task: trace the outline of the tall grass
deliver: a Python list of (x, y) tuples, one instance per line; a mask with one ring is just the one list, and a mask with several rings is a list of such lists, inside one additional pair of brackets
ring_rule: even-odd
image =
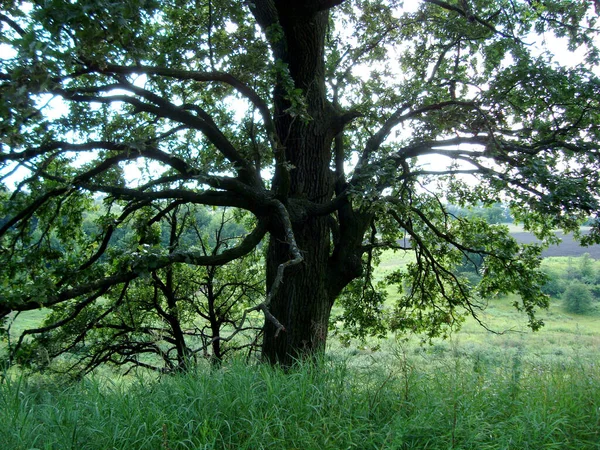
[(574, 359), (568, 364), (547, 363), (528, 359), (520, 353), (469, 356), (459, 351), (436, 353), (417, 353), (399, 348), (394, 358), (365, 369), (340, 361), (329, 360), (316, 364), (302, 364), (288, 373), (265, 366), (251, 366), (235, 363), (218, 370), (199, 370), (195, 373), (149, 381), (141, 377), (133, 382), (113, 382), (91, 378), (72, 384), (49, 378), (8, 378), (0, 386), (0, 444), (7, 449), (347, 449), (600, 449), (600, 369), (592, 362)]

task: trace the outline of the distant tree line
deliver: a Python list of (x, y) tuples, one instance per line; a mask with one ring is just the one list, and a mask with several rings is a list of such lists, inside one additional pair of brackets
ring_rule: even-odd
[(465, 207), (454, 205), (448, 205), (448, 212), (456, 217), (479, 218), (483, 219), (490, 224), (496, 224), (513, 223), (514, 220), (511, 214), (510, 209), (508, 206), (498, 202), (488, 205), (480, 203), (475, 206)]

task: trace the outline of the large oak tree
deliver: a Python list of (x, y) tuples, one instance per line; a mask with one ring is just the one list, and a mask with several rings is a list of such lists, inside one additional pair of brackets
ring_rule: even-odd
[[(514, 215), (542, 239), (552, 240), (554, 227), (576, 232), (582, 220), (598, 213), (600, 82), (593, 72), (598, 62), (595, 2), (552, 0), (426, 0), (404, 3), (397, 0), (177, 0), (77, 1), (44, 0), (27, 2), (3, 1), (0, 73), (0, 166), (4, 181), (0, 228), (0, 316), (42, 307), (59, 308), (70, 304), (75, 317), (94, 304), (101, 315), (102, 298), (120, 292), (134, 280), (176, 264), (212, 266), (230, 263), (265, 242), (266, 298), (254, 308), (264, 313), (263, 357), (283, 364), (324, 349), (332, 305), (342, 297), (349, 325), (381, 328), (381, 298), (371, 276), (378, 252), (389, 247), (414, 252), (414, 262), (386, 279), (402, 288), (397, 303), (387, 317), (389, 327), (440, 333), (466, 313), (476, 315), (482, 300), (498, 293), (516, 292), (533, 328), (541, 326), (533, 312), (546, 304), (539, 267), (540, 247), (518, 245), (503, 227), (449, 215), (447, 205), (508, 203)], [(238, 208), (251, 214), (253, 227), (238, 245), (216, 254), (204, 254), (195, 247), (121, 252), (113, 248), (115, 231), (139, 211), (166, 202), (173, 205), (198, 204)], [(102, 194), (106, 206), (98, 234), (84, 233), (79, 225), (91, 198)], [(474, 286), (454, 269), (466, 260), (477, 266), (482, 279)], [(574, 51), (571, 65), (561, 65), (551, 51)], [(128, 169), (137, 164), (142, 173), (135, 179)], [(147, 215), (148, 228), (161, 218)], [(598, 238), (595, 227), (586, 240)]]

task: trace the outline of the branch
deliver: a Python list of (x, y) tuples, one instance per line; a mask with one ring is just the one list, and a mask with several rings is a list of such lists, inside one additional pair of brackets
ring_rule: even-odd
[(438, 111), (450, 106), (456, 106), (479, 110), (478, 106), (473, 102), (451, 100), (423, 106), (404, 113), (409, 105), (402, 105), (387, 119), (381, 127), (374, 135), (370, 137), (366, 144), (355, 170), (355, 176), (367, 162), (370, 156), (376, 152), (391, 132), (393, 128), (405, 121), (431, 111)]
[(359, 248), (361, 253), (366, 253), (371, 251), (375, 249), (381, 249), (388, 250), (386, 249), (401, 250), (405, 251), (412, 250), (410, 246), (399, 245), (397, 242), (387, 241), (375, 241), (377, 242), (372, 242), (368, 244), (363, 245)]
[(95, 293), (83, 301), (78, 303), (75, 307), (73, 312), (70, 315), (59, 321), (43, 327), (32, 329), (26, 329), (21, 334), (13, 352), (18, 351), (26, 335), (44, 333), (60, 327), (69, 322), (75, 319), (84, 308), (106, 293), (110, 289), (106, 287)]
[(285, 50), (285, 43), (283, 39), (274, 38), (272, 33), (270, 33), (271, 27), (277, 25), (279, 21), (278, 13), (273, 0), (248, 0), (243, 3), (248, 5), (251, 13), (262, 30), (273, 49), (274, 53), (277, 55), (281, 55)]
[(474, 14), (470, 11), (458, 7), (452, 4), (439, 0), (422, 0), (426, 3), (434, 4), (441, 7), (446, 10), (455, 12), (464, 17), (470, 22), (476, 22), (482, 25), (490, 30), (495, 34), (497, 34), (507, 38), (513, 39), (518, 42), (522, 42), (520, 39), (512, 35), (510, 35), (498, 30), (495, 26), (486, 20)]
[(218, 128), (209, 116), (199, 117), (147, 90), (128, 84), (128, 89), (154, 104), (145, 103), (130, 95), (112, 95), (100, 96), (81, 94), (79, 90), (67, 90), (59, 89), (51, 92), (62, 97), (67, 100), (78, 102), (109, 104), (116, 102), (122, 102), (132, 105), (136, 110), (150, 113), (158, 117), (167, 118), (176, 122), (186, 125), (203, 133), (210, 142), (241, 172), (245, 174), (245, 178), (254, 186), (261, 185), (260, 179), (252, 166), (237, 150), (230, 141)]
[[(201, 131), (216, 148), (230, 161), (240, 170), (246, 173), (246, 178), (252, 181), (254, 185), (260, 185), (256, 172), (251, 164), (239, 153), (230, 140), (226, 137), (213, 120), (211, 116), (198, 106), (192, 109), (198, 114), (195, 116), (190, 114), (185, 106), (178, 106), (158, 95), (150, 91), (134, 85), (134, 84), (127, 82), (128, 89), (134, 93), (151, 102), (158, 106), (158, 108), (151, 108), (153, 113), (160, 117), (166, 117), (181, 123), (188, 124)], [(140, 102), (145, 107), (151, 106)]]
[(468, 253), (475, 253), (479, 254), (493, 257), (497, 257), (495, 253), (488, 251), (484, 249), (476, 249), (465, 246), (454, 239), (449, 235), (443, 232), (434, 224), (428, 218), (422, 211), (412, 206), (411, 205), (410, 210), (418, 216), (427, 226), (435, 235), (444, 241), (449, 243), (456, 248), (465, 254)]
[(283, 204), (278, 200), (274, 200), (274, 205), (278, 211), (284, 227), (285, 239), (290, 247), (290, 251), (294, 257), (278, 266), (275, 278), (265, 300), (265, 305), (268, 307), (272, 298), (276, 295), (283, 278), (283, 274), (285, 269), (290, 266), (296, 265), (302, 262), (303, 258), (297, 245), (293, 231), (292, 226), (288, 212)]
[(0, 317), (4, 317), (12, 311), (23, 311), (39, 309), (41, 307), (48, 307), (86, 294), (98, 290), (108, 288), (115, 285), (126, 283), (152, 270), (162, 269), (175, 263), (185, 263), (198, 266), (206, 266), (223, 265), (235, 259), (241, 258), (252, 251), (260, 242), (267, 232), (267, 223), (260, 220), (254, 230), (244, 238), (240, 244), (217, 255), (203, 255), (196, 252), (176, 252), (166, 255), (140, 255), (136, 260), (131, 262), (130, 267), (111, 276), (98, 279), (89, 283), (81, 284), (76, 287), (59, 292), (44, 299), (36, 298), (37, 299), (27, 298), (20, 305), (14, 306), (0, 305)]
[(258, 93), (249, 86), (229, 73), (217, 71), (207, 72), (191, 71), (176, 69), (146, 66), (142, 65), (138, 66), (123, 66), (110, 64), (102, 67), (97, 66), (93, 67), (100, 73), (131, 74), (136, 74), (157, 75), (180, 80), (189, 80), (199, 82), (219, 82), (227, 84), (234, 88), (235, 90), (250, 101), (259, 111), (273, 149), (277, 147), (277, 136), (272, 118), (271, 112), (267, 103), (262, 99)]
[[(130, 203), (123, 211), (121, 215), (112, 223), (107, 227), (101, 242), (96, 251), (88, 260), (80, 265), (76, 272), (80, 272), (88, 268), (102, 257), (107, 248), (116, 227), (125, 221), (125, 219), (135, 212), (142, 208), (151, 204), (151, 200), (145, 200), (143, 201)], [(175, 208), (183, 202), (180, 201), (173, 201), (167, 209), (171, 208)], [(62, 287), (68, 280), (68, 275), (57, 284), (58, 287)], [(149, 221), (150, 226), (154, 221)]]
[(296, 265), (302, 262), (303, 258), (296, 242), (288, 212), (283, 204), (278, 200), (273, 200), (273, 205), (278, 213), (279, 218), (283, 224), (286, 241), (290, 247), (293, 258), (283, 263), (278, 266), (275, 278), (266, 296), (265, 301), (255, 306), (245, 310), (238, 326), (234, 325), (235, 331), (225, 338), (219, 336), (212, 340), (229, 341), (242, 330), (248, 314), (257, 311), (262, 311), (266, 320), (272, 322), (276, 328), (275, 338), (281, 331), (285, 331), (285, 327), (279, 321), (269, 310), (269, 306), (272, 299), (277, 293), (282, 282), (285, 269), (291, 266)]
[[(153, 200), (174, 200), (176, 199), (195, 204), (201, 204), (213, 206), (228, 206), (241, 208), (258, 214), (262, 209), (266, 208), (266, 195), (247, 188), (243, 190), (244, 185), (238, 181), (237, 185), (234, 179), (223, 180), (223, 184), (219, 185), (220, 189), (231, 188), (230, 191), (214, 191), (210, 190), (198, 192), (186, 189), (166, 189), (158, 191), (146, 191), (141, 189), (137, 189), (108, 185), (102, 185), (90, 183), (80, 183), (76, 186), (94, 192), (100, 192), (108, 194), (120, 199)], [(217, 183), (222, 177), (215, 177)], [(188, 180), (193, 180), (196, 178), (192, 177)], [(181, 180), (180, 176), (176, 180)]]
[(363, 114), (356, 110), (351, 110), (341, 114), (337, 116), (332, 125), (332, 130), (336, 135), (343, 131), (346, 126), (355, 119), (363, 116)]
[(98, 149), (113, 150), (124, 150), (128, 148), (125, 144), (120, 144), (108, 141), (91, 141), (81, 144), (74, 144), (63, 141), (54, 141), (39, 147), (29, 148), (20, 152), (0, 153), (0, 162), (11, 161), (23, 159), (31, 159), (57, 150), (61, 150), (57, 154), (65, 152), (72, 151), (76, 152), (81, 151), (90, 151)]
[[(399, 22), (392, 25), (388, 25), (383, 31), (370, 42), (366, 42), (364, 46), (353, 49), (349, 48), (333, 63), (334, 70), (340, 66), (346, 57), (351, 55), (352, 58), (344, 71), (336, 76), (336, 83), (332, 86), (334, 90), (334, 100), (337, 100), (337, 92), (340, 84), (351, 72), (353, 67), (359, 62), (361, 58), (372, 50), (378, 47), (391, 32), (400, 28), (403, 25)], [(354, 52), (354, 56), (350, 54)]]
[(460, 43), (460, 39), (459, 39), (442, 46), (442, 50), (438, 58), (426, 83), (431, 84), (435, 78), (440, 67), (444, 59), (446, 54), (451, 48)]
[(426, 3), (429, 3), (434, 4), (443, 8), (449, 11), (453, 11), (465, 17), (467, 17), (467, 13), (462, 9), (457, 6), (448, 3), (440, 0), (422, 0)]
[(233, 178), (222, 176), (211, 176), (196, 169), (183, 159), (167, 153), (152, 145), (135, 143), (130, 145), (122, 144), (114, 144), (114, 150), (122, 150), (122, 153), (106, 159), (88, 171), (79, 175), (74, 178), (72, 183), (78, 185), (87, 181), (122, 161), (136, 159), (141, 156), (158, 161), (172, 168), (183, 175), (184, 179), (189, 180), (193, 179), (217, 189), (226, 189), (233, 190), (240, 193), (249, 189), (248, 186)]
[(274, 2), (279, 12), (296, 15), (301, 14), (303, 19), (309, 19), (317, 13), (331, 9), (345, 2), (347, 0), (275, 0)]
[[(444, 277), (450, 280), (452, 284), (456, 287), (463, 301), (463, 305), (469, 312), (474, 319), (485, 329), (491, 332), (498, 333), (491, 329), (480, 319), (475, 311), (467, 293), (462, 283), (458, 280), (457, 276), (440, 264), (437, 259), (432, 253), (430, 249), (410, 224), (402, 220), (398, 214), (392, 209), (390, 213), (396, 222), (409, 234), (416, 245), (425, 256), (425, 258), (430, 264), (442, 296), (449, 304), (452, 309), (456, 301), (449, 297), (444, 286), (444, 280), (439, 277)], [(415, 290), (412, 290), (410, 297), (415, 296)]]
[(8, 231), (12, 227), (20, 221), (25, 220), (29, 218), (34, 214), (36, 210), (42, 206), (48, 201), (53, 198), (65, 194), (70, 190), (67, 188), (58, 188), (60, 189), (55, 189), (48, 192), (34, 200), (29, 206), (21, 211), (11, 219), (6, 222), (0, 229), (0, 237)]
[(315, 2), (316, 4), (316, 11), (323, 11), (328, 10), (340, 5), (346, 1), (347, 0), (322, 0)]
[[(16, 153), (0, 153), (0, 162), (10, 160), (29, 159), (52, 152), (57, 154), (69, 151), (85, 151), (97, 149), (120, 151), (121, 153), (106, 159), (87, 171), (78, 175), (72, 180), (40, 171), (39, 175), (75, 187), (88, 189), (92, 191), (109, 193), (117, 196), (143, 199), (158, 195), (153, 198), (165, 198), (167, 192), (180, 196), (192, 197), (194, 203), (201, 203), (197, 197), (198, 193), (182, 190), (174, 190), (143, 192), (157, 184), (156, 180), (138, 189), (124, 188), (117, 186), (106, 186), (90, 183), (91, 179), (121, 162), (143, 156), (160, 162), (171, 167), (183, 175), (168, 177), (157, 181), (171, 183), (175, 181), (192, 180), (209, 186), (216, 189), (234, 192), (252, 204), (257, 204), (264, 200), (262, 190), (252, 189), (246, 184), (237, 179), (224, 176), (212, 176), (195, 169), (186, 161), (161, 150), (152, 145), (145, 144), (125, 144), (108, 141), (92, 141), (80, 144), (73, 144), (62, 141), (56, 141), (43, 146), (29, 149)], [(50, 192), (23, 211), (0, 229), (0, 235), (17, 222), (30, 214), (46, 200), (51, 197), (63, 194), (66, 188)], [(239, 199), (235, 200), (231, 197), (232, 201), (231, 206), (244, 206)], [(230, 205), (220, 200), (216, 205), (225, 206)]]
[(24, 37), (26, 33), (25, 31), (17, 22), (10, 18), (6, 15), (2, 13), (0, 13), (0, 22), (4, 22), (7, 24), (16, 32), (22, 37)]

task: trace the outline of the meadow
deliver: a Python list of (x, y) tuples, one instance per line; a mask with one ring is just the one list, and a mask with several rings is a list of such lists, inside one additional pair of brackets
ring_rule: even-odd
[[(482, 318), (494, 333), (469, 320), (451, 338), (422, 345), (419, 336), (390, 336), (385, 339), (354, 342), (346, 348), (332, 336), (327, 353), (322, 360), (302, 363), (289, 372), (234, 360), (217, 369), (203, 366), (188, 374), (155, 378), (141, 372), (124, 378), (105, 371), (74, 382), (53, 375), (7, 375), (0, 384), (0, 443), (7, 449), (370, 449), (600, 449), (600, 316), (598, 305), (587, 315), (566, 314), (560, 299), (553, 300), (549, 309), (540, 313), (547, 325), (536, 334), (527, 330), (524, 317), (511, 306), (513, 298), (491, 299)], [(390, 252), (383, 255), (378, 276), (407, 263), (404, 255)], [(578, 257), (548, 258), (543, 264), (561, 273), (578, 263)], [(593, 261), (595, 271), (600, 274), (600, 261)], [(40, 320), (32, 315), (21, 320)]]
[(149, 381), (141, 377), (129, 382), (91, 378), (70, 385), (48, 378), (11, 380), (0, 385), (0, 442), (8, 449), (345, 449), (589, 449), (598, 448), (600, 440), (600, 398), (598, 366), (575, 358), (570, 364), (531, 363), (525, 355), (483, 358), (464, 355), (407, 354), (400, 349), (395, 358), (360, 369), (346, 361), (333, 358), (313, 364), (304, 364), (287, 374), (272, 368), (233, 363), (218, 371), (200, 370), (196, 373)]

